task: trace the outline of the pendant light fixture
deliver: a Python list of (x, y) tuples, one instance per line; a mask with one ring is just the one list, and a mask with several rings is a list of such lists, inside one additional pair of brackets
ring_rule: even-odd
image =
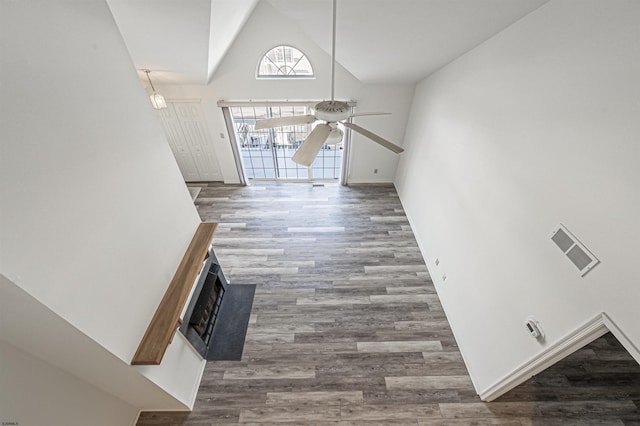
[(167, 108), (166, 102), (163, 96), (157, 93), (156, 92), (152, 82), (149, 75), (151, 71), (147, 69), (143, 70), (146, 74), (150, 85), (152, 89), (153, 93), (150, 97), (151, 105), (152, 103), (153, 108), (158, 110), (160, 109)]

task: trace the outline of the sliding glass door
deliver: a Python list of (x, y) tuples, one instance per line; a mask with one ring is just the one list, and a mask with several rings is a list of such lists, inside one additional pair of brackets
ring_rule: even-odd
[(250, 180), (264, 179), (273, 180), (338, 180), (342, 169), (343, 153), (343, 142), (333, 145), (324, 145), (310, 167), (301, 166), (290, 160), (292, 156), (314, 127), (316, 123), (278, 127), (271, 129), (255, 130), (256, 121), (269, 118), (285, 117), (310, 114), (310, 107), (302, 105), (284, 105), (257, 106), (249, 105), (224, 107), (228, 108), (235, 132), (235, 136), (244, 169), (244, 175)]

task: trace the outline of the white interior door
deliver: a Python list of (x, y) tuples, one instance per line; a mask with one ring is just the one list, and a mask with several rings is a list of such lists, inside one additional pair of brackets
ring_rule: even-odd
[(172, 104), (168, 102), (168, 107), (164, 109), (159, 110), (163, 127), (172, 151), (185, 181), (199, 181), (199, 175), (187, 144), (186, 144), (180, 124)]
[(167, 102), (168, 108), (160, 110), (163, 126), (170, 145), (185, 181), (223, 181), (222, 175), (215, 156), (214, 150), (208, 130), (205, 123), (200, 103), (196, 101), (185, 101), (183, 102)]

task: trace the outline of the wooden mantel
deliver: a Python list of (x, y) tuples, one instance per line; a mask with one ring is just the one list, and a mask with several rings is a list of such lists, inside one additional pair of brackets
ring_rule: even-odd
[(159, 365), (181, 322), (180, 317), (196, 279), (202, 268), (204, 262), (209, 255), (209, 249), (218, 223), (208, 222), (199, 225), (189, 246), (166, 292), (155, 313), (131, 362), (132, 365)]

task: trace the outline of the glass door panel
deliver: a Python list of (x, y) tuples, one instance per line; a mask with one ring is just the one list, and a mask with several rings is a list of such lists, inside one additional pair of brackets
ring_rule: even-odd
[(262, 119), (285, 117), (310, 114), (310, 108), (305, 106), (281, 105), (283, 106), (252, 106), (230, 107), (231, 115), (234, 125), (247, 179), (296, 180), (337, 180), (340, 176), (343, 155), (342, 143), (332, 146), (324, 145), (310, 168), (296, 164), (290, 159), (316, 124), (308, 124), (285, 126), (269, 129), (255, 130), (255, 122)]

